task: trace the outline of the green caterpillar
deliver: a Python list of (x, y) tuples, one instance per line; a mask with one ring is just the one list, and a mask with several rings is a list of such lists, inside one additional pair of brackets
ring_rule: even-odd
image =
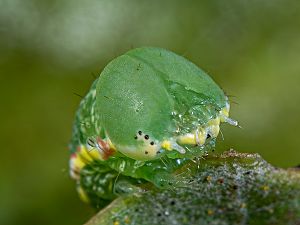
[(97, 203), (102, 200), (109, 201), (116, 197), (116, 186), (126, 192), (138, 185), (148, 182), (152, 183), (159, 188), (168, 188), (172, 186), (180, 185), (180, 180), (173, 172), (193, 158), (202, 156), (215, 146), (215, 142), (220, 130), (219, 126), (222, 121), (238, 127), (238, 122), (229, 118), (229, 110), (230, 106), (228, 98), (217, 84), (204, 72), (195, 65), (184, 58), (164, 49), (146, 47), (131, 50), (111, 61), (104, 69), (99, 77), (92, 85), (90, 90), (81, 102), (76, 115), (70, 147), (71, 151), (70, 168), (71, 177), (78, 181), (78, 189), (82, 198), (86, 200), (100, 199)]

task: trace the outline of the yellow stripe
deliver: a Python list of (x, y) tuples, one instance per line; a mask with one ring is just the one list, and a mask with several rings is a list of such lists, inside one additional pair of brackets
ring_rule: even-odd
[(162, 142), (161, 147), (166, 150), (171, 151), (172, 149), (171, 142), (166, 140)]

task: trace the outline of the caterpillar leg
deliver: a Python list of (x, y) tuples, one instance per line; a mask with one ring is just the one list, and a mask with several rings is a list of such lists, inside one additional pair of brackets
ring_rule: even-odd
[(174, 174), (173, 173), (174, 170), (170, 168), (166, 168), (154, 169), (157, 167), (151, 167), (151, 163), (150, 166), (146, 165), (140, 168), (137, 172), (137, 176), (142, 178), (152, 183), (157, 187), (161, 189), (166, 189), (174, 187), (180, 187), (182, 183), (182, 179)]
[(137, 182), (135, 182), (131, 179), (126, 179), (128, 178), (127, 176), (125, 180), (124, 177), (122, 177), (118, 180), (116, 180), (114, 187), (114, 193), (117, 195), (124, 195), (136, 193), (140, 193), (143, 192), (143, 189), (139, 187), (135, 184)]
[(176, 186), (178, 183), (178, 182), (175, 177), (175, 176), (164, 171), (160, 172), (159, 172), (154, 176), (153, 183), (158, 187), (164, 189), (164, 188), (168, 189), (168, 188)]

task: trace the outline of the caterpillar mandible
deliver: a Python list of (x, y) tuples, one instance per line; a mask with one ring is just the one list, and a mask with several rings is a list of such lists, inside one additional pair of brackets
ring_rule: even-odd
[[(133, 186), (137, 183), (150, 182), (159, 188), (167, 188), (178, 182), (173, 172), (190, 160), (196, 157), (200, 157), (215, 146), (216, 139), (220, 131), (220, 123), (225, 122), (238, 127), (238, 122), (229, 117), (230, 104), (228, 98), (212, 78), (190, 61), (170, 51), (161, 48), (145, 47), (131, 50), (111, 61), (104, 69), (92, 85), (90, 90), (82, 100), (76, 115), (70, 147), (71, 151), (70, 168), (71, 177), (77, 180), (79, 193), (86, 200), (96, 198), (109, 201), (115, 197), (116, 179), (128, 184)], [(97, 188), (91, 188), (97, 181)], [(93, 175), (95, 179), (86, 179)]]

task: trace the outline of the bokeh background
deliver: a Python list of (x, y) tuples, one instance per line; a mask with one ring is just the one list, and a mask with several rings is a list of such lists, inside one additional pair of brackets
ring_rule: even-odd
[(296, 0), (231, 0), (192, 1), (94, 0), (87, 1), (75, 0), (71, 1), (61, 0), (52, 1), (26, 0), (0, 0), (0, 132), (1, 146), (0, 169), (0, 224), (42, 224), (46, 225), (69, 224), (81, 224), (94, 214), (93, 210), (79, 200), (75, 191), (75, 184), (68, 176), (68, 160), (69, 156), (67, 146), (71, 133), (72, 119), (81, 98), (76, 95), (85, 95), (91, 83), (109, 61), (130, 49), (141, 46), (156, 46), (169, 49), (188, 58), (210, 74), (217, 83), (232, 97), (232, 117), (240, 121), (243, 129), (231, 127), (224, 125), (222, 129), (225, 140), (219, 139), (217, 150), (221, 152), (231, 147), (244, 152), (258, 152), (268, 161), (278, 167), (291, 167), (300, 164), (300, 131), (300, 3)]

